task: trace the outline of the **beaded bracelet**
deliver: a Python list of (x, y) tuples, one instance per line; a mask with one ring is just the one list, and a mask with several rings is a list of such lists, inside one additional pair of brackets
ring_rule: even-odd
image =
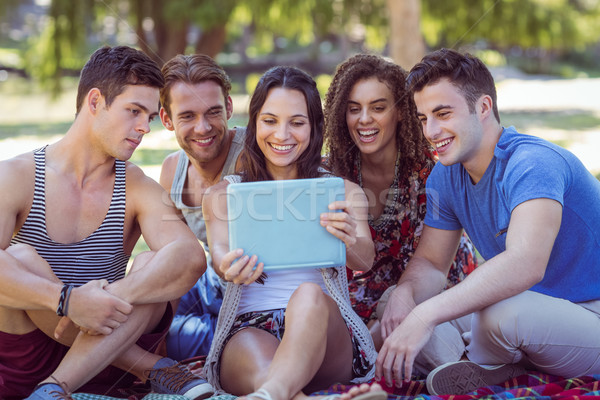
[(56, 312), (57, 316), (67, 316), (69, 301), (70, 295), (74, 285), (70, 284), (64, 284), (61, 290), (58, 306)]

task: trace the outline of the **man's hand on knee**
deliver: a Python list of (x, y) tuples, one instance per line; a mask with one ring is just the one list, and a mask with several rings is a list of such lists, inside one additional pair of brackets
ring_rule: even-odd
[[(73, 289), (69, 302), (68, 311), (68, 316), (71, 321), (84, 332), (91, 334), (100, 334), (107, 335), (111, 333), (123, 323), (127, 321), (127, 316), (131, 313), (133, 306), (103, 289), (109, 283), (105, 280), (91, 281), (80, 287)], [(68, 321), (62, 322), (56, 327), (64, 330), (68, 325)]]

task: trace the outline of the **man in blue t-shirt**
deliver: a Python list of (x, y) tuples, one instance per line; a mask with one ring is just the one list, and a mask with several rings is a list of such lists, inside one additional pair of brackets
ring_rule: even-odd
[[(513, 128), (502, 128), (497, 108), (494, 81), (487, 67), (478, 58), (443, 48), (427, 56), (411, 70), (408, 80), (425, 136), (438, 152), (439, 160), (427, 182), (427, 214), (420, 244), (386, 306), (381, 327), (385, 342), (378, 356), (376, 377), (398, 384), (410, 377), (415, 358), (437, 325), (450, 322), (461, 334), (466, 346), (463, 360), (438, 367), (428, 375), (427, 384), (430, 394), (462, 394), (481, 386), (499, 383), (530, 369), (567, 377), (600, 373), (600, 248), (600, 184), (573, 154), (540, 138), (520, 134)], [(486, 262), (455, 287), (442, 292), (447, 272), (464, 228)]]

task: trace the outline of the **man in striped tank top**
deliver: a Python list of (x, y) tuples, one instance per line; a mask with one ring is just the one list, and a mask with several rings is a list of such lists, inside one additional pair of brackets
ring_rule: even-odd
[[(82, 70), (78, 89), (75, 121), (60, 141), (0, 163), (0, 267), (2, 278), (0, 282), (0, 398), (39, 399), (54, 398), (71, 399), (70, 391), (78, 390), (110, 395), (118, 387), (130, 385), (136, 377), (148, 382), (154, 392), (183, 395), (191, 399), (200, 399), (212, 395), (212, 387), (176, 362), (153, 353), (169, 326), (172, 316), (170, 301), (181, 296), (197, 281), (206, 268), (204, 253), (193, 233), (177, 216), (175, 208), (159, 185), (128, 160), (150, 129), (150, 123), (159, 113), (159, 90), (165, 83), (157, 64), (142, 52), (125, 46), (101, 48), (93, 54)], [(125, 274), (129, 257), (141, 233), (151, 250), (136, 256), (129, 273)]]

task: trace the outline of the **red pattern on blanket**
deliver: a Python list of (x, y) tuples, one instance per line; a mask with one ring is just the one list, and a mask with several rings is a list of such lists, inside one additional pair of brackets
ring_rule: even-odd
[[(425, 380), (410, 381), (401, 388), (388, 388), (383, 381), (379, 382), (388, 393), (388, 400), (468, 400), (475, 399), (498, 400), (512, 399), (525, 400), (542, 400), (575, 399), (582, 397), (586, 400), (600, 399), (600, 375), (586, 376), (568, 379), (539, 372), (529, 372), (529, 373), (512, 379), (498, 385), (479, 388), (469, 394), (463, 395), (429, 395), (426, 387)], [(322, 395), (347, 392), (352, 386), (338, 384), (332, 386), (327, 390), (314, 393), (312, 395)], [(200, 373), (205, 357), (198, 357), (187, 361), (193, 372)], [(142, 389), (137, 394), (132, 391), (128, 393), (123, 393), (123, 397), (132, 400), (140, 400), (147, 392)]]
[[(433, 400), (444, 399), (460, 400), (481, 399), (534, 399), (539, 400), (572, 399), (584, 396), (586, 400), (600, 398), (600, 375), (578, 377), (569, 379), (537, 372), (531, 372), (498, 385), (480, 388), (466, 395), (429, 395), (424, 380), (412, 381), (400, 388), (391, 388), (380, 382), (389, 395), (387, 400), (406, 400), (429, 399)], [(334, 385), (326, 391), (317, 393), (321, 394), (342, 393), (348, 390), (351, 386), (343, 385)]]

